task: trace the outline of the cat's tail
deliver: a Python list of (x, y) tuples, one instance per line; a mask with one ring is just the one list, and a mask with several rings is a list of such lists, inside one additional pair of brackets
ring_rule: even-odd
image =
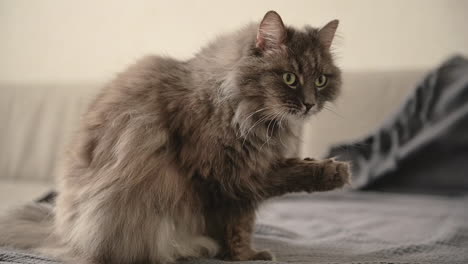
[(45, 248), (57, 243), (54, 238), (53, 231), (54, 214), (52, 206), (50, 204), (40, 203), (31, 203), (8, 212), (0, 217), (0, 246), (4, 246), (21, 249), (31, 249), (36, 251), (40, 251)]

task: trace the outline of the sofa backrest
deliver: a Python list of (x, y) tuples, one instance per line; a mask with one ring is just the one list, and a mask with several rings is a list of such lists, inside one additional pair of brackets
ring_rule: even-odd
[[(60, 162), (63, 158), (66, 145), (78, 124), (80, 116), (89, 101), (102, 85), (98, 84), (0, 84), (0, 179), (52, 182), (55, 175), (60, 173)], [(379, 72), (359, 73), (348, 73), (344, 75), (344, 82), (343, 93), (339, 100), (310, 121), (304, 133), (302, 151), (304, 155), (317, 157), (323, 154), (330, 145), (339, 142), (358, 138), (378, 126), (400, 103), (408, 92), (422, 77), (424, 71), (409, 71), (386, 73)]]

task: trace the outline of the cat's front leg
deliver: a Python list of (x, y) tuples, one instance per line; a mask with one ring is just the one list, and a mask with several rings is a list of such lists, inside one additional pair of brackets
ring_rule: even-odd
[(349, 163), (337, 161), (333, 159), (315, 160), (308, 158), (303, 160), (297, 159), (288, 159), (283, 162), (266, 177), (265, 189), (266, 198), (276, 196), (282, 195), (287, 193), (304, 191), (308, 192), (327, 191), (342, 187), (350, 181), (350, 170)]
[(240, 210), (224, 219), (225, 223), (223, 240), (221, 244), (224, 245), (221, 251), (221, 258), (227, 260), (241, 261), (256, 260), (274, 260), (273, 256), (269, 251), (263, 250), (258, 251), (252, 248), (251, 244), (251, 240), (255, 218), (255, 210), (246, 208), (241, 210)]

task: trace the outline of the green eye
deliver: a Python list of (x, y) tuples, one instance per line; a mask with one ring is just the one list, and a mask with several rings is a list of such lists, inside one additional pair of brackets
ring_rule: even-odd
[(284, 73), (283, 75), (283, 79), (286, 84), (290, 87), (292, 88), (296, 88), (297, 84), (297, 78), (295, 74), (291, 73)]
[(326, 75), (321, 75), (317, 78), (316, 78), (315, 82), (315, 86), (320, 89), (320, 88), (324, 88), (327, 84), (328, 83), (328, 79)]

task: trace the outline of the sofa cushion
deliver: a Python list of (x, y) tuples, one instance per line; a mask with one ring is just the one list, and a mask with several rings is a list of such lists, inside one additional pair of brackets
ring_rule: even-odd
[(0, 212), (4, 212), (6, 209), (30, 202), (40, 197), (47, 192), (51, 190), (53, 184), (49, 183), (27, 181), (18, 181), (0, 180)]

